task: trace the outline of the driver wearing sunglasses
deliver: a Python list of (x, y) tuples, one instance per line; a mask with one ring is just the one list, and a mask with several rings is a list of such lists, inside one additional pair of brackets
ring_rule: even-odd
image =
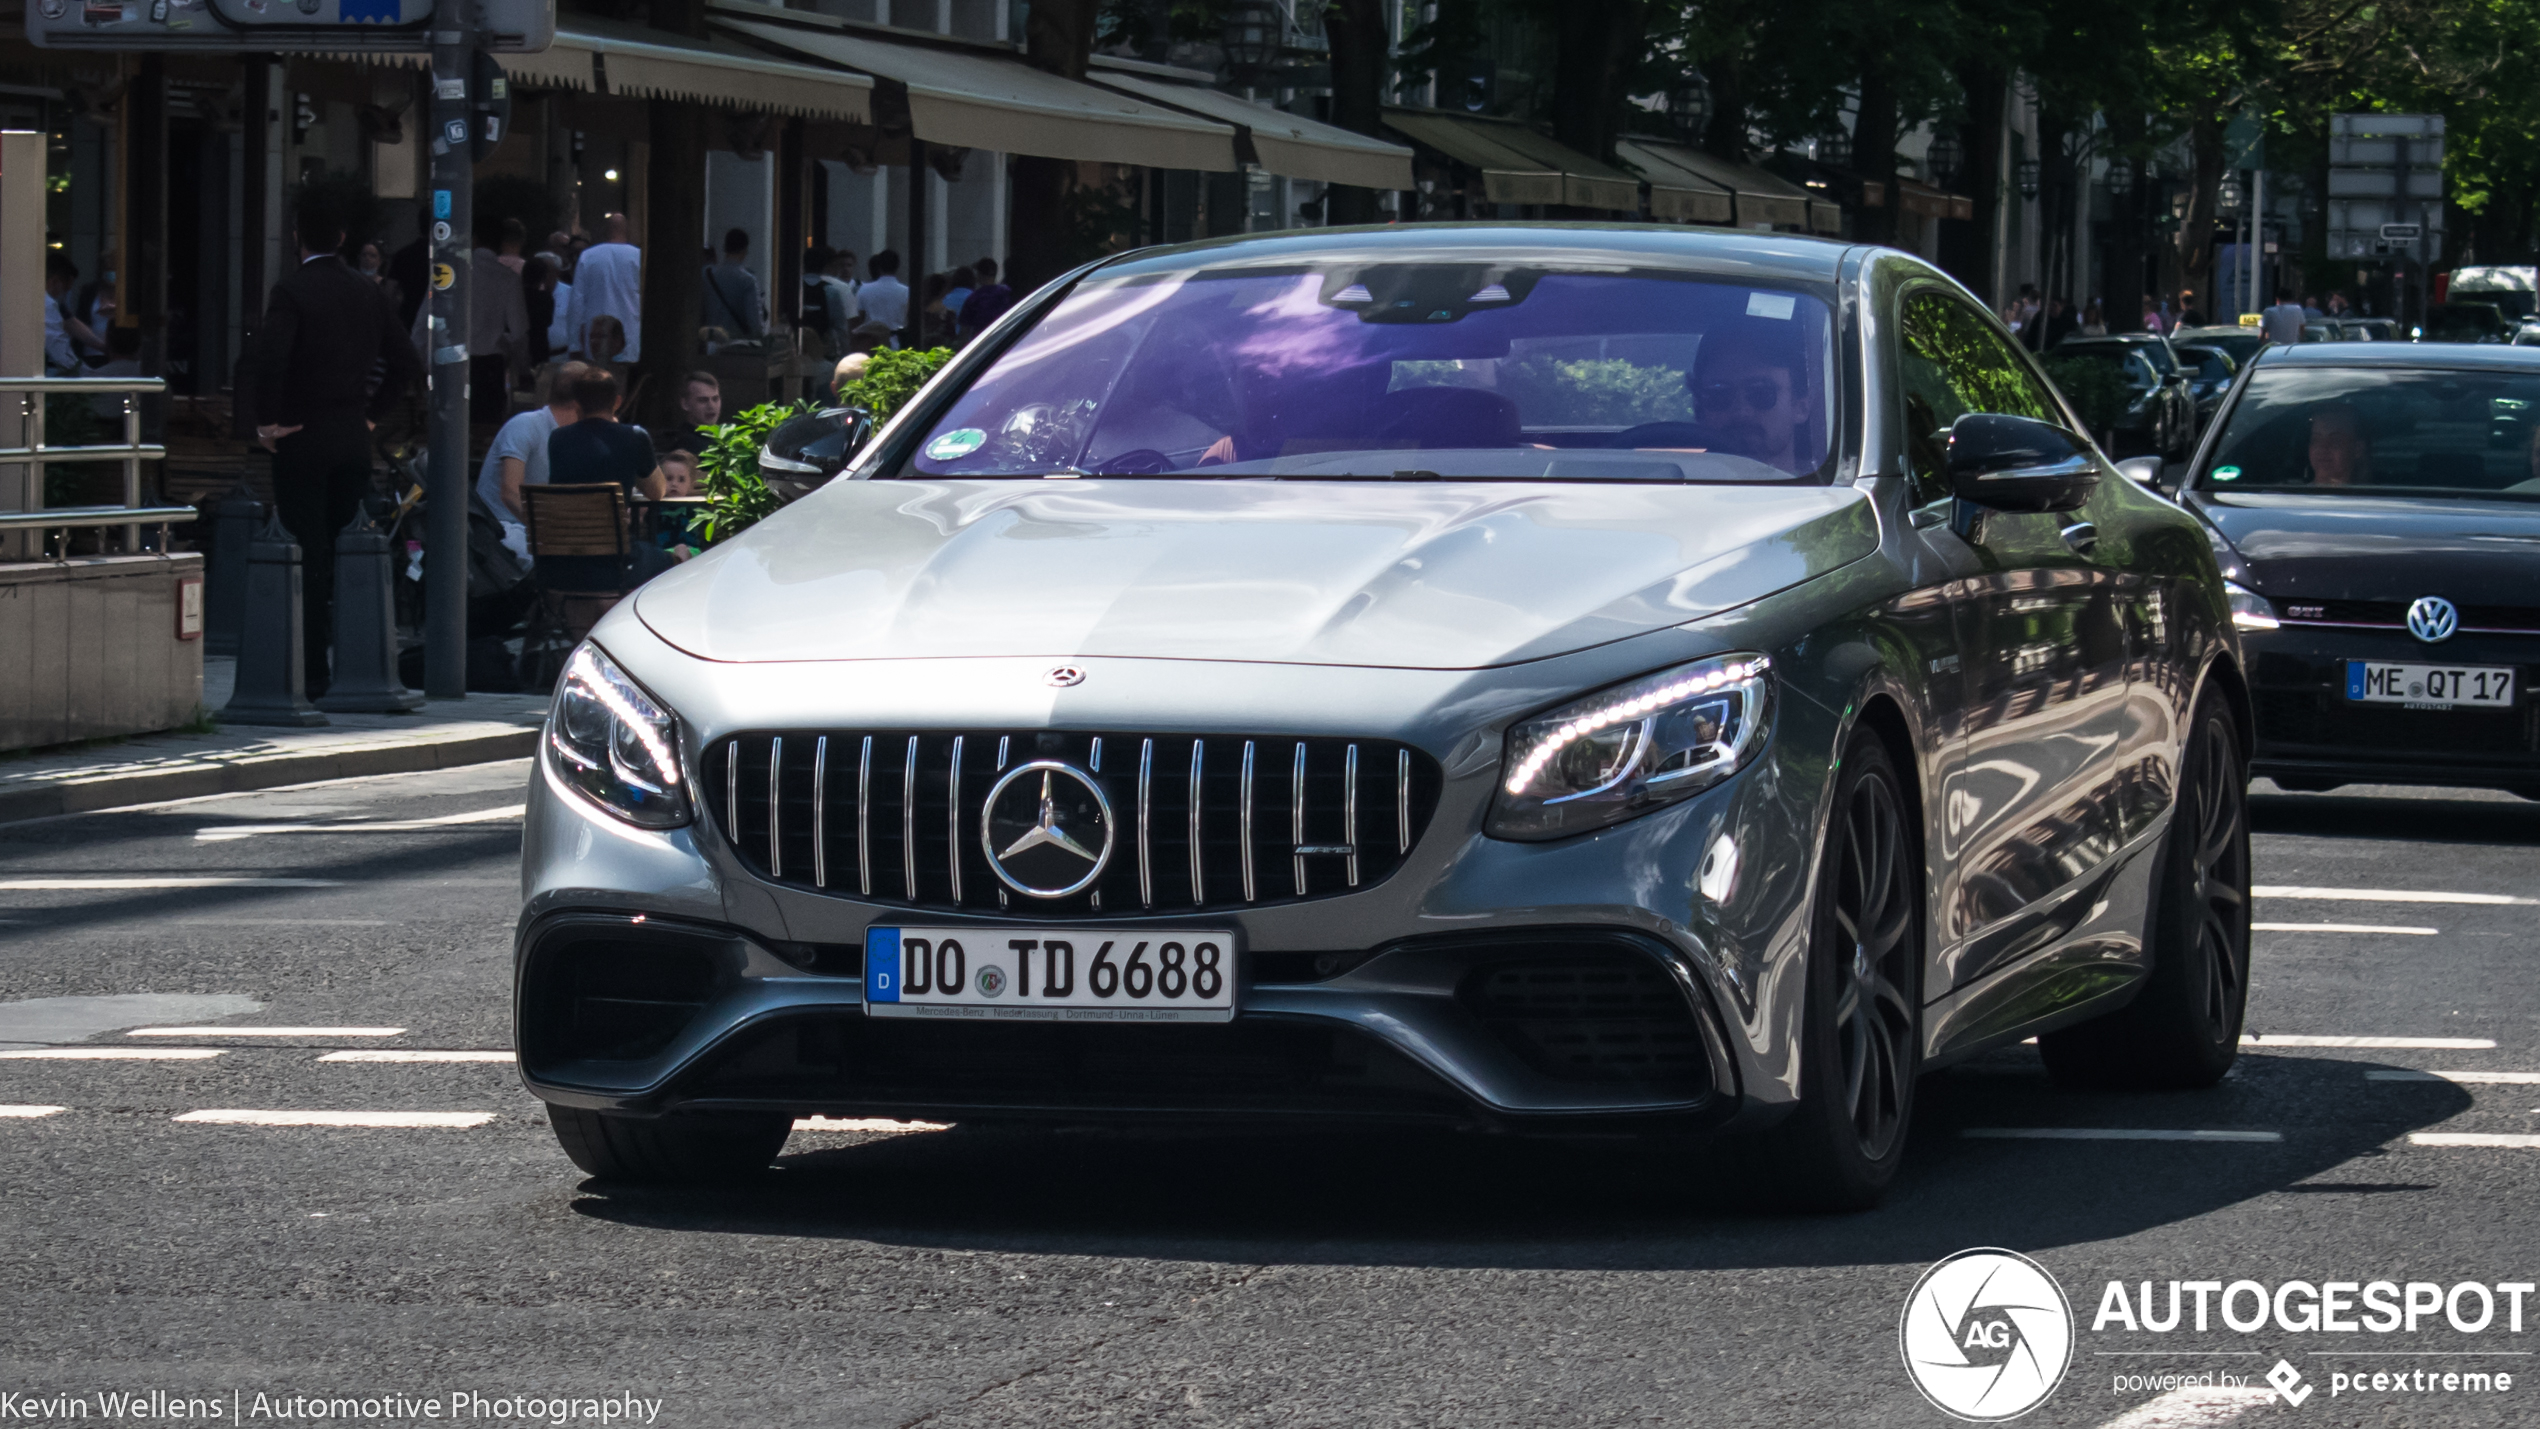
[(1816, 396), (1810, 386), (1803, 344), (1783, 325), (1770, 329), (1754, 326), (1731, 327), (1703, 341), (1686, 384), (1710, 450), (1745, 457), (1795, 474), (1814, 469), (1808, 433), (1816, 415)]

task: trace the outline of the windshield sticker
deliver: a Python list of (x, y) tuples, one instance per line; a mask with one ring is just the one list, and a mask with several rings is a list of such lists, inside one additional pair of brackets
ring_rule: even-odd
[(1794, 295), (1759, 292), (1750, 292), (1746, 308), (1746, 316), (1761, 317), (1779, 320), (1789, 320), (1794, 317), (1796, 300)]
[(987, 433), (979, 428), (967, 427), (948, 432), (936, 437), (927, 444), (923, 453), (930, 459), (940, 461), (954, 461), (970, 455), (980, 449), (987, 441)]
[(2212, 475), (2214, 480), (2222, 482), (2235, 481), (2241, 476), (2241, 468), (2236, 465), (2227, 465), (2215, 468)]

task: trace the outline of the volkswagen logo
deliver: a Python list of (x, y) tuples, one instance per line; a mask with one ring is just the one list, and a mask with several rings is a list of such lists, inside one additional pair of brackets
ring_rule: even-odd
[(1079, 685), (1085, 681), (1085, 673), (1081, 668), (1070, 665), (1062, 665), (1051, 669), (1044, 675), (1044, 683), (1052, 687), (1063, 688)]
[(2074, 1327), (2070, 1306), (2053, 1277), (2034, 1261), (2011, 1251), (1984, 1248), (1963, 1251), (1931, 1266), (1914, 1286), (1900, 1322), (1900, 1347), (1908, 1373), (1924, 1396), (1947, 1414), (1971, 1421), (2002, 1421), (2022, 1416), (2043, 1402), (2057, 1387), (2072, 1359)]
[(2408, 609), (2405, 620), (2411, 633), (2423, 643), (2438, 643), (2448, 639), (2457, 631), (2459, 620), (2458, 609), (2448, 600), (2438, 596), (2426, 596), (2416, 599)]
[(1062, 761), (1035, 759), (1006, 772), (992, 787), (982, 809), (982, 846), (992, 871), (1007, 887), (1030, 897), (1053, 899), (1072, 895), (1094, 884), (1107, 865), (1114, 844), (1114, 823), (1106, 796), (1093, 777)]

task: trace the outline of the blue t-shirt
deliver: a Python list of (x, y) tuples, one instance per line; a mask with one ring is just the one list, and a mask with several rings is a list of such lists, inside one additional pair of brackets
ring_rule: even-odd
[(604, 419), (582, 421), (555, 431), (548, 443), (548, 481), (558, 485), (615, 482), (629, 488), (630, 495), (659, 466), (650, 437), (642, 427)]

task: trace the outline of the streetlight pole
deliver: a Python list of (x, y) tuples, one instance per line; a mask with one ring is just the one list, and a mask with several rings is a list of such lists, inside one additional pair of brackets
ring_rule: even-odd
[(478, 0), (436, 0), (432, 34), (431, 227), (427, 362), (430, 397), (427, 486), (425, 693), (434, 698), (458, 698), (466, 695), (468, 389), (471, 316), (473, 116), (471, 107)]

